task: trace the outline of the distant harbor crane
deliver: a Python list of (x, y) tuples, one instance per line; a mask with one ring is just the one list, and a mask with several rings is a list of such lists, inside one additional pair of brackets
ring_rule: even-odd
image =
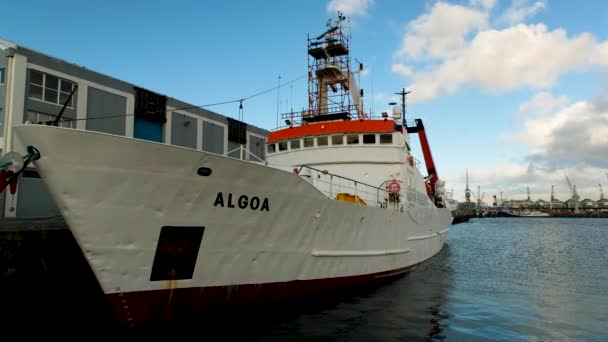
[(465, 197), (465, 202), (468, 206), (471, 202), (471, 191), (469, 187), (468, 174), (468, 168), (466, 171), (466, 180)]
[(572, 195), (572, 199), (574, 202), (574, 213), (577, 214), (579, 213), (579, 197), (577, 193), (576, 187), (575, 183), (573, 186), (569, 179), (567, 175), (565, 175), (566, 180), (571, 191)]

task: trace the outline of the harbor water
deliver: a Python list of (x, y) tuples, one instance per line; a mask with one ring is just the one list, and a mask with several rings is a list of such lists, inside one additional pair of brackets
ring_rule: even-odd
[(608, 219), (528, 218), (481, 218), (453, 226), (449, 234), (448, 243), (440, 254), (404, 278), (370, 293), (319, 311), (307, 313), (262, 331), (255, 341), (296, 340), (361, 341), (484, 341), (488, 340), (509, 341), (608, 341)]
[[(452, 226), (445, 248), (432, 259), (420, 265), (415, 271), (384, 286), (308, 305), (228, 317), (189, 322), (156, 329), (153, 333), (160, 335), (196, 335), (214, 340), (220, 337), (243, 341), (520, 341), (608, 341), (608, 219), (592, 218), (474, 218), (467, 222)], [(57, 334), (76, 332), (80, 323), (76, 320), (51, 323), (47, 321), (44, 328)], [(45, 331), (37, 328), (37, 322), (29, 322), (22, 329), (45, 335)], [(108, 331), (88, 329), (86, 334), (97, 335)], [(137, 334), (151, 333), (139, 330)]]

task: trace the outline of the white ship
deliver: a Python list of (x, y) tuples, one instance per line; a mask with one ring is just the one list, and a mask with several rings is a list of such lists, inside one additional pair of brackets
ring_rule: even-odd
[[(66, 221), (112, 307), (116, 319), (127, 324), (194, 314), (217, 307), (283, 301), (371, 283), (403, 274), (438, 253), (444, 245), (452, 220), (450, 209), (443, 204), (445, 194), (434, 165), (422, 121), (407, 125), (400, 107), (380, 118), (370, 118), (363, 110), (361, 93), (350, 70), (348, 39), (341, 17), (328, 24), (328, 30), (320, 36), (309, 40), (310, 76), (310, 107), (306, 112), (285, 114), (288, 126), (272, 131), (267, 140), (267, 157), (263, 162), (247, 161), (185, 148), (104, 133), (41, 125), (22, 125), (14, 128), (14, 142), (28, 161), (32, 160)], [(410, 133), (419, 135), (425, 159), (427, 178), (423, 176), (409, 149)], [(22, 165), (21, 158), (6, 156), (0, 168), (17, 172)], [(331, 96), (342, 96), (337, 103)]]

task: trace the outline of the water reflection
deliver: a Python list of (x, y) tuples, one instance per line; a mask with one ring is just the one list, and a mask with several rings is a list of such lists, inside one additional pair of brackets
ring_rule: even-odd
[[(482, 341), (540, 340), (557, 341), (567, 340), (608, 341), (608, 335), (605, 331), (608, 312), (608, 219), (534, 219), (484, 218), (453, 226), (443, 250), (409, 274), (383, 286), (352, 293), (345, 292), (339, 297), (326, 297), (286, 307), (232, 313), (228, 316), (212, 316), (177, 324), (139, 328), (129, 334), (170, 337), (196, 335), (200, 339), (248, 341), (439, 341), (449, 340)], [(75, 333), (81, 323), (79, 319), (86, 316), (82, 305), (66, 305), (80, 284), (71, 282), (66, 288), (66, 278), (62, 275), (49, 284), (57, 284), (34, 298), (31, 294), (50, 287), (37, 281), (28, 281), (21, 297), (14, 297), (14, 288), (10, 292), (23, 312), (22, 317), (32, 316), (29, 308), (47, 307), (56, 316), (55, 309), (63, 307), (80, 317), (42, 324), (34, 321), (17, 330), (19, 334), (28, 333), (46, 334), (48, 327), (63, 333)], [(4, 317), (15, 317), (15, 310), (5, 309)], [(103, 329), (91, 329), (85, 332), (108, 333)], [(13, 323), (4, 329), (15, 331)], [(43, 305), (38, 299), (52, 300)], [(36, 299), (24, 303), (25, 298)]]
[(315, 312), (304, 313), (292, 320), (273, 327), (264, 332), (254, 340), (258, 341), (275, 340), (321, 339), (329, 337), (335, 341), (383, 341), (404, 340), (437, 341), (445, 339), (446, 319), (450, 317), (445, 308), (446, 291), (451, 281), (451, 269), (446, 261), (450, 256), (450, 246), (446, 245), (443, 250), (432, 259), (422, 264), (411, 273), (389, 284)]

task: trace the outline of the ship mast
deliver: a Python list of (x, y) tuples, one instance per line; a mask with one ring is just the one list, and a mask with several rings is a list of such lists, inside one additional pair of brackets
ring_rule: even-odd
[[(364, 112), (362, 99), (364, 90), (359, 89), (351, 67), (350, 50), (350, 34), (343, 24), (347, 19), (338, 11), (338, 16), (335, 20), (330, 19), (327, 23), (326, 31), (318, 36), (308, 38), (308, 92), (309, 108), (307, 112), (302, 114), (302, 121), (309, 122), (340, 119), (348, 120), (354, 115), (360, 119), (368, 118)], [(358, 73), (362, 70), (362, 64), (360, 64)]]

